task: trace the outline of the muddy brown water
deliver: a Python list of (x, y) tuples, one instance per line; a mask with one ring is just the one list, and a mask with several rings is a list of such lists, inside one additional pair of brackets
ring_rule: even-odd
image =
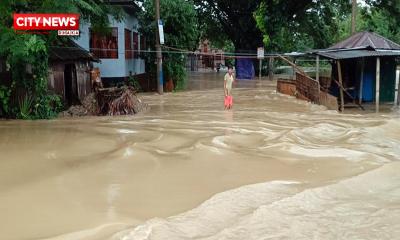
[(0, 239), (14, 240), (47, 239), (269, 239), (394, 239), (400, 235), (400, 224), (400, 125), (399, 114), (395, 112), (380, 114), (341, 114), (276, 93), (274, 83), (267, 81), (239, 81), (234, 91), (234, 110), (223, 111), (222, 73), (191, 73), (188, 91), (163, 95), (147, 94), (141, 97), (152, 107), (149, 112), (131, 117), (112, 117), (65, 119), (46, 121), (0, 121)]

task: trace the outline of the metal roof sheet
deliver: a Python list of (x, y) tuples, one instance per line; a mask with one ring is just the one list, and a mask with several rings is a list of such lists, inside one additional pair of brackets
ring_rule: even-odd
[(61, 61), (74, 60), (84, 59), (96, 62), (99, 62), (99, 59), (97, 58), (89, 52), (81, 47), (73, 41), (72, 40), (68, 40), (62, 43), (58, 43), (53, 46), (49, 47), (49, 58), (52, 60), (57, 60)]
[(376, 33), (372, 32), (364, 31), (366, 32), (361, 32), (353, 34), (353, 35), (329, 48), (327, 49), (343, 49), (364, 48), (382, 49), (391, 50), (400, 50), (400, 45)]
[(316, 52), (316, 54), (321, 56), (324, 57), (337, 60), (340, 59), (350, 59), (354, 58), (371, 57), (395, 56), (400, 56), (400, 51), (391, 51), (387, 50), (383, 51), (363, 50), (348, 50), (342, 51), (344, 50), (340, 50), (338, 51), (324, 51)]

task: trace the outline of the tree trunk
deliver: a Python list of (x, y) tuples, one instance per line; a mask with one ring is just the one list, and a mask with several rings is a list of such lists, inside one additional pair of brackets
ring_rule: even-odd
[(351, 30), (351, 34), (354, 34), (356, 31), (356, 23), (357, 7), (357, 0), (352, 0), (352, 13)]

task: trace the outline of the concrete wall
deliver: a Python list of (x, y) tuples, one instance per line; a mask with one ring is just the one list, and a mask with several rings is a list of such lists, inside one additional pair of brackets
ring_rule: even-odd
[[(125, 72), (126, 76), (128, 76), (130, 71), (133, 74), (140, 74), (145, 73), (145, 67), (144, 60), (139, 58), (140, 59), (126, 59), (126, 63)], [(125, 28), (133, 32), (137, 32), (138, 27), (139, 29), (139, 24), (137, 18), (132, 16), (127, 15), (125, 19), (123, 33)], [(140, 48), (140, 38), (141, 36), (139, 34), (139, 50)], [(124, 55), (125, 53), (125, 47), (123, 43), (123, 46)], [(125, 54), (124, 57), (125, 59)]]
[[(99, 67), (101, 74), (102, 78), (120, 78), (129, 76), (129, 73), (132, 72), (132, 74), (140, 74), (145, 73), (145, 65), (143, 59), (125, 59), (125, 29), (131, 30), (133, 32), (137, 32), (138, 26), (139, 28), (138, 21), (135, 16), (126, 15), (126, 19), (122, 22), (118, 22), (110, 17), (110, 20), (112, 27), (118, 27), (118, 59), (101, 59), (101, 63), (94, 63), (94, 67)], [(89, 51), (90, 44), (90, 40), (89, 23), (81, 23), (80, 30), (80, 37), (74, 41), (79, 45)], [(139, 43), (140, 45), (140, 38)]]

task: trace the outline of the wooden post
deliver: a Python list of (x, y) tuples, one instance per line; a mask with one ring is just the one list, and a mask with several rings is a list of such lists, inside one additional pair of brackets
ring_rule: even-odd
[(308, 77), (311, 77), (299, 67), (295, 64), (295, 59), (294, 62), (293, 62), (289, 60), (283, 56), (281, 55), (277, 55), (279, 58), (286, 62), (294, 68), (297, 70), (295, 71), (297, 71)]
[(272, 81), (274, 77), (273, 70), (274, 59), (275, 58), (271, 57), (269, 59), (269, 65), (268, 70), (269, 68), (269, 75), (268, 73), (269, 77), (269, 81), (270, 80)]
[(351, 27), (351, 34), (354, 34), (356, 31), (356, 23), (357, 7), (357, 0), (352, 0), (352, 10)]
[(160, 1), (158, 0), (154, 0), (155, 2), (155, 6), (156, 30), (156, 46), (157, 66), (157, 87), (158, 93), (162, 95), (164, 90), (163, 89), (163, 75), (162, 56), (162, 52), (159, 33), (159, 29), (160, 11)]
[(376, 94), (375, 98), (376, 104), (376, 110), (377, 114), (379, 112), (380, 98), (380, 64), (380, 57), (377, 57), (376, 66)]
[(359, 104), (362, 104), (363, 92), (364, 77), (365, 63), (365, 58), (362, 58), (361, 74), (360, 81), (359, 98)]
[(320, 82), (319, 81), (320, 75), (320, 59), (319, 55), (317, 55), (316, 60), (316, 81)]
[(396, 79), (395, 90), (395, 94), (394, 105), (397, 106), (398, 106), (399, 102), (399, 95), (400, 79), (400, 70), (398, 70), (400, 69), (396, 70)]
[(292, 75), (293, 80), (296, 80), (296, 68), (294, 66), (296, 63), (296, 59), (294, 59), (293, 62), (294, 65), (292, 66), (293, 76)]
[(342, 73), (341, 68), (341, 64), (339, 59), (337, 62), (338, 74), (339, 82), (341, 86), (339, 86), (340, 90), (340, 102), (341, 100), (340, 107), (340, 111), (343, 112), (344, 112), (344, 101), (343, 84)]
[(261, 80), (262, 76), (262, 60), (260, 57), (259, 62), (259, 80)]

